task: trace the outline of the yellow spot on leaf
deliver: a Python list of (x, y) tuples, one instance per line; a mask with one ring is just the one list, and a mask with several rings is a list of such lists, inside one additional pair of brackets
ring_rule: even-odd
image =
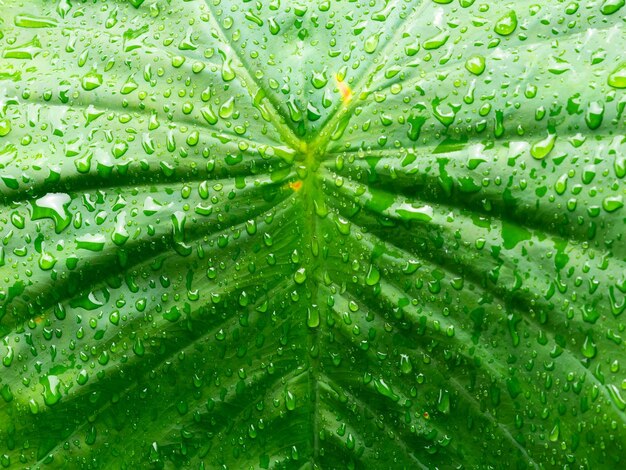
[(341, 94), (342, 100), (343, 103), (347, 103), (351, 100), (352, 96), (352, 91), (349, 85), (339, 79), (337, 75), (335, 75), (335, 79), (337, 83), (338, 88)]

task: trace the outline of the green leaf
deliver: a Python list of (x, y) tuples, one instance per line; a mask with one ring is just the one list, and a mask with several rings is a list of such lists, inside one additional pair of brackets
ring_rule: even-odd
[(175, 0), (31, 1), (4, 0), (0, 28), (0, 466), (50, 468), (622, 468), (626, 451), (626, 351), (623, 340), (626, 303), (626, 125), (624, 1), (479, 3), (472, 0), (298, 1)]

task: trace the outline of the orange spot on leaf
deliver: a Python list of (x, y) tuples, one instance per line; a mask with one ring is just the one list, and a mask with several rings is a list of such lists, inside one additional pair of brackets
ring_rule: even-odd
[(299, 191), (302, 187), (302, 182), (303, 181), (299, 180), (294, 182), (289, 182), (288, 185), (293, 191)]

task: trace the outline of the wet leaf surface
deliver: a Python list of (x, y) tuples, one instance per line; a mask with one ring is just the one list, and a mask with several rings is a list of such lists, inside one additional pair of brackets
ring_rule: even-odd
[(626, 304), (626, 177), (624, 1), (479, 3), (472, 0), (268, 1), (171, 0), (7, 1), (0, 9), (0, 466), (14, 468), (500, 468), (621, 468), (626, 454), (625, 316)]

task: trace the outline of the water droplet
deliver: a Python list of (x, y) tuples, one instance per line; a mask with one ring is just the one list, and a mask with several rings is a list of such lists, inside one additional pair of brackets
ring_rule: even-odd
[(311, 328), (316, 328), (319, 326), (320, 322), (319, 308), (315, 305), (313, 305), (307, 308), (307, 326)]
[(377, 284), (380, 280), (380, 273), (376, 266), (372, 265), (370, 265), (369, 270), (366, 277), (366, 284), (370, 286), (373, 286)]
[(127, 80), (122, 86), (121, 90), (120, 88), (120, 93), (123, 95), (131, 94), (130, 93), (138, 88), (138, 84), (133, 80), (132, 76), (127, 79)]
[(232, 59), (228, 58), (224, 52), (220, 50), (220, 54), (223, 60), (222, 65), (221, 73), (222, 79), (226, 82), (232, 81), (236, 76), (231, 64)]
[(112, 147), (111, 152), (113, 156), (117, 159), (122, 157), (127, 151), (129, 147), (127, 143), (124, 141), (118, 140)]
[(53, 268), (57, 262), (57, 259), (51, 254), (47, 252), (42, 252), (38, 262), (40, 269), (44, 270), (49, 270)]
[(96, 252), (103, 250), (105, 243), (105, 236), (102, 234), (87, 234), (76, 238), (76, 244), (78, 249), (83, 249)]
[(235, 107), (234, 97), (231, 96), (231, 97), (226, 100), (220, 107), (218, 113), (221, 118), (226, 119), (230, 118), (232, 115), (234, 111)]
[(298, 284), (303, 284), (306, 280), (307, 278), (306, 269), (302, 267), (295, 272), (294, 277), (294, 281)]
[(446, 44), (450, 36), (450, 34), (445, 31), (441, 31), (441, 32), (425, 41), (423, 44), (424, 49), (428, 50), (432, 50), (437, 49), (442, 46)]
[(4, 120), (0, 120), (0, 137), (3, 137), (9, 134), (12, 128), (11, 123), (8, 119), (2, 119)]
[(60, 391), (61, 383), (57, 376), (53, 375), (47, 375), (41, 379), (41, 384), (43, 387), (43, 392), (42, 394), (46, 405), (51, 406), (57, 403), (61, 398), (61, 393)]
[(319, 89), (323, 88), (326, 85), (328, 81), (325, 70), (324, 72), (319, 73), (318, 72), (314, 72), (311, 78), (311, 82), (314, 87), (314, 88)]
[(600, 9), (601, 13), (606, 15), (610, 15), (616, 12), (622, 8), (626, 4), (626, 0), (605, 0)]
[(2, 361), (3, 365), (6, 367), (10, 367), (12, 363), (14, 356), (14, 351), (12, 347), (11, 346), (7, 346), (7, 352), (5, 356)]
[(559, 423), (557, 422), (554, 426), (549, 435), (549, 437), (550, 441), (555, 442), (559, 439), (560, 429)]
[(379, 42), (379, 38), (382, 33), (383, 32), (378, 32), (368, 37), (364, 43), (364, 49), (366, 53), (371, 54), (375, 51), (378, 46)]
[(600, 101), (594, 101), (589, 104), (585, 117), (585, 120), (588, 127), (593, 130), (597, 129), (601, 125), (604, 115), (605, 108), (604, 107), (604, 103)]
[(605, 211), (610, 213), (616, 211), (624, 206), (623, 197), (620, 195), (616, 196), (608, 196), (603, 199), (602, 206)]
[(444, 414), (449, 414), (450, 410), (450, 396), (449, 391), (444, 389), (440, 389), (437, 404), (437, 410)]
[(612, 384), (608, 384), (607, 389), (609, 395), (616, 406), (622, 411), (626, 411), (626, 400), (622, 397), (620, 392), (618, 388)]
[(475, 75), (480, 75), (484, 72), (485, 68), (485, 58), (479, 55), (474, 55), (467, 60), (465, 64), (465, 68), (471, 73)]
[(608, 77), (607, 83), (612, 87), (620, 89), (626, 88), (626, 62), (620, 64), (617, 68), (610, 73)]
[(206, 121), (210, 124), (213, 125), (217, 123), (218, 121), (218, 117), (215, 113), (210, 104), (208, 106), (201, 108), (201, 114)]
[(394, 210), (398, 217), (405, 221), (414, 220), (426, 222), (431, 221), (433, 217), (434, 213), (433, 207), (429, 205), (416, 205), (406, 202), (397, 206)]
[(411, 361), (408, 355), (404, 354), (400, 354), (400, 371), (404, 374), (408, 374), (412, 372), (413, 368), (412, 362)]
[(550, 133), (547, 137), (537, 142), (531, 146), (530, 152), (533, 158), (538, 159), (543, 159), (553, 150), (557, 135)]
[(19, 14), (14, 17), (14, 22), (15, 26), (26, 28), (52, 28), (58, 26), (58, 22), (50, 17), (39, 17), (34, 15), (28, 14)]
[(380, 379), (374, 380), (374, 385), (378, 393), (394, 401), (399, 401), (400, 397), (394, 393), (390, 385), (385, 382), (381, 377)]
[(595, 343), (589, 334), (586, 337), (581, 349), (582, 353), (586, 358), (591, 359), (595, 357), (597, 353), (597, 348)]
[(81, 81), (81, 85), (84, 90), (89, 91), (93, 90), (101, 86), (103, 82), (103, 78), (102, 75), (94, 71), (92, 71), (83, 76)]
[(495, 22), (494, 31), (498, 34), (503, 36), (507, 36), (513, 33), (517, 27), (518, 23), (517, 17), (515, 11), (511, 10)]
[(50, 193), (34, 201), (31, 201), (31, 206), (32, 210), (31, 217), (33, 220), (37, 220), (45, 218), (49, 218), (53, 220), (55, 225), (55, 232), (58, 233), (62, 232), (71, 222), (71, 215), (69, 214), (67, 209), (71, 201), (70, 195), (63, 193)]
[(268, 19), (268, 26), (271, 34), (273, 35), (277, 35), (280, 31), (280, 27), (275, 20), (273, 17)]
[(86, 370), (84, 369), (82, 369), (79, 373), (77, 377), (77, 382), (79, 385), (83, 385), (87, 383), (89, 376)]
[(133, 350), (136, 355), (142, 357), (145, 353), (145, 348), (143, 342), (141, 338), (137, 338), (133, 346)]

